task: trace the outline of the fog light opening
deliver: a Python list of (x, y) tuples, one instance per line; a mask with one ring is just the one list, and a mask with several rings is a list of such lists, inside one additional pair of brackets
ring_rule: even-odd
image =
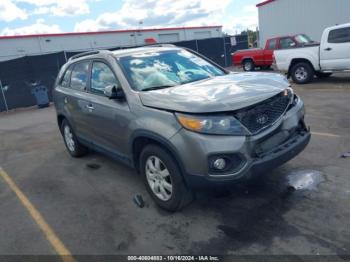
[(218, 170), (224, 170), (226, 167), (226, 160), (223, 158), (216, 158), (218, 159), (214, 160), (213, 165), (214, 168)]
[(235, 173), (245, 166), (246, 160), (238, 153), (232, 153), (230, 154), (218, 154), (209, 156), (209, 161), (208, 166), (209, 164), (209, 174), (212, 175), (231, 175)]

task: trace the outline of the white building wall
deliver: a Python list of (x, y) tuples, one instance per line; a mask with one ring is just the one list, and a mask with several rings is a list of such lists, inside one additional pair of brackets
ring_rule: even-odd
[(126, 47), (140, 45), (145, 45), (145, 39), (150, 38), (154, 39), (159, 43), (163, 43), (177, 41), (184, 41), (197, 39), (201, 39), (205, 36), (214, 37), (223, 37), (221, 26), (216, 26), (218, 27), (187, 28), (152, 30), (132, 30), (116, 32), (101, 33), (91, 34), (93, 33), (71, 35), (67, 34), (57, 35), (46, 35), (27, 37), (0, 37), (0, 61), (8, 60), (29, 55), (36, 55), (52, 53), (64, 51), (82, 51), (96, 49), (106, 49), (116, 47)]
[(314, 41), (320, 41), (323, 30), (327, 27), (338, 24), (349, 23), (350, 21), (350, 0), (275, 0), (275, 1), (259, 7), (259, 19), (260, 41), (260, 45), (264, 46), (267, 39), (273, 37), (303, 33), (308, 34)]

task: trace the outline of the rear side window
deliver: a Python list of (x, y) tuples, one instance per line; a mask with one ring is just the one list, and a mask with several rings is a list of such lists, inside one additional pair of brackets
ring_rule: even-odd
[(63, 87), (69, 87), (70, 79), (71, 78), (72, 66), (70, 66), (66, 71), (61, 81), (60, 85)]
[(350, 27), (346, 27), (348, 28), (343, 28), (337, 29), (330, 31), (328, 38), (328, 42), (331, 43), (346, 43), (350, 42)]
[(88, 79), (88, 75), (90, 62), (86, 61), (87, 62), (82, 62), (75, 64), (74, 68), (71, 75), (70, 87), (73, 89), (80, 90), (85, 90), (87, 87)]
[(104, 89), (108, 86), (114, 85), (115, 87), (119, 86), (118, 80), (116, 78), (113, 72), (109, 66), (102, 62), (93, 62), (91, 80), (91, 92), (98, 94), (102, 94), (104, 93)]
[(277, 41), (276, 39), (271, 39), (273, 40), (270, 40), (268, 47), (269, 50), (275, 50), (276, 49)]

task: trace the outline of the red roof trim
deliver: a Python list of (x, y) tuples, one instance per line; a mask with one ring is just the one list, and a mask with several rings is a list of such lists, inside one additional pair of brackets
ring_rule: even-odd
[(268, 4), (275, 1), (276, 0), (267, 0), (265, 1), (260, 3), (256, 5), (256, 7), (260, 7)]
[(118, 33), (139, 32), (159, 31), (170, 30), (182, 30), (201, 29), (222, 28), (221, 24), (220, 26), (208, 26), (186, 27), (180, 27), (164, 28), (160, 28), (138, 29), (116, 30), (107, 31), (89, 32), (76, 32), (66, 33), (44, 34), (23, 35), (1, 36), (0, 35), (0, 40), (3, 39), (12, 39), (23, 38), (44, 37), (50, 37), (71, 36), (90, 35), (109, 34)]

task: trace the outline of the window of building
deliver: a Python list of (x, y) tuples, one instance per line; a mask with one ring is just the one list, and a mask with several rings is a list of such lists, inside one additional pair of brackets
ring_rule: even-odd
[(180, 38), (179, 33), (168, 33), (164, 34), (159, 34), (158, 36), (160, 44), (161, 43), (172, 42), (176, 42), (180, 40)]

